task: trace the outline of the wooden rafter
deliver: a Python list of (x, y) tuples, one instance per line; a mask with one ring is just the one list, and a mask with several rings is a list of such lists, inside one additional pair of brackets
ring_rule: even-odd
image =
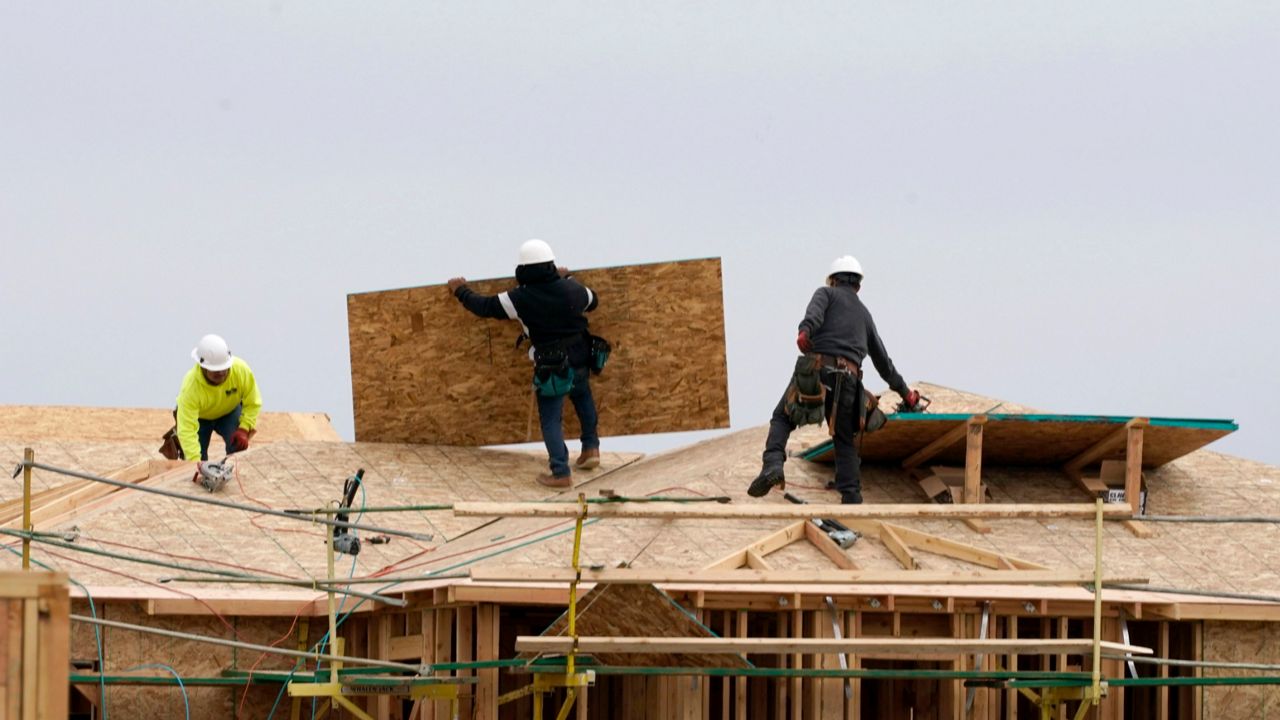
[(979, 424), (986, 423), (986, 415), (976, 415), (957, 425), (945, 434), (910, 456), (902, 462), (902, 468), (907, 469), (912, 469), (928, 461), (965, 437), (969, 427), (975, 422)]
[(1149, 425), (1149, 418), (1132, 418), (1122, 427), (1116, 430), (1100, 441), (1064, 464), (1064, 469), (1069, 473), (1081, 471), (1085, 467), (1101, 459), (1108, 454), (1125, 444), (1129, 437), (1129, 430), (1136, 427), (1145, 427)]

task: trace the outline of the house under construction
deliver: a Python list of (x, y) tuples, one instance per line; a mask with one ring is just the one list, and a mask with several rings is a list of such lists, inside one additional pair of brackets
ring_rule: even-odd
[[(266, 413), (253, 448), (234, 456), (235, 476), (216, 494), (193, 485), (191, 465), (160, 460), (154, 445), (172, 421), (168, 410), (0, 407), (0, 459), (16, 470), (0, 486), (0, 716), (8, 718), (550, 718), (814, 719), (819, 718), (1120, 718), (1211, 719), (1264, 717), (1280, 700), (1280, 540), (1272, 509), (1280, 498), (1280, 468), (1214, 453), (1208, 445), (1237, 428), (1232, 421), (1056, 415), (927, 383), (916, 386), (933, 400), (927, 414), (891, 415), (884, 428), (862, 439), (864, 506), (832, 506), (830, 443), (824, 429), (808, 428), (792, 435), (786, 487), (757, 500), (746, 495), (766, 432), (759, 426), (653, 456), (604, 452), (600, 469), (577, 475), (573, 489), (557, 493), (531, 481), (546, 464), (542, 453), (480, 446), (529, 439), (528, 406), (471, 409), (494, 423), (439, 422), (423, 393), (454, 360), (442, 353), (420, 371), (401, 367), (449, 331), (436, 316), (413, 310), (437, 295), (416, 290), (349, 300), (358, 443), (343, 443), (321, 415)], [(621, 432), (655, 432), (654, 417), (711, 428), (727, 425), (718, 261), (614, 272), (613, 296), (627, 296), (626, 282), (689, 282), (679, 272), (715, 276), (691, 307), (654, 306), (601, 322), (627, 338), (626, 323), (646, 326), (644, 315), (677, 313), (717, 350), (690, 369), (659, 367), (619, 342), (619, 365), (601, 393), (602, 422)], [(486, 377), (519, 387), (521, 367), (495, 354)], [(688, 392), (653, 393), (649, 373), (677, 372)], [(474, 337), (477, 347), (502, 347), (490, 328)], [(461, 396), (493, 398), (502, 390), (468, 387)]]

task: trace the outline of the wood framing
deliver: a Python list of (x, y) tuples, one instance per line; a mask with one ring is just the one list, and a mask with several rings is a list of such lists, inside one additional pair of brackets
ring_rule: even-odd
[[(1096, 507), (1092, 503), (1036, 504), (966, 504), (944, 505), (912, 504), (786, 504), (760, 502), (723, 505), (711, 503), (681, 504), (646, 503), (589, 505), (587, 517), (608, 518), (712, 519), (748, 518), (757, 519), (805, 519), (818, 517), (842, 520), (871, 519), (1020, 519), (1065, 518), (1093, 519)], [(558, 503), (460, 502), (454, 504), (453, 512), (457, 516), (570, 518), (579, 516), (577, 503)], [(1128, 503), (1104, 504), (1104, 519), (1127, 519), (1133, 515)]]
[[(441, 285), (348, 295), (347, 308), (356, 439), (362, 441), (476, 446), (540, 440), (527, 346), (515, 347), (521, 328), (517, 322), (481, 319), (471, 314)], [(603, 374), (590, 377), (602, 437), (728, 427), (729, 421), (721, 268), (719, 258), (706, 259), (575, 271), (574, 277), (599, 295), (599, 307), (589, 315), (591, 331), (611, 341), (613, 349)], [(470, 282), (476, 292), (494, 296), (515, 286), (512, 278)], [(578, 433), (574, 413), (566, 413), (567, 435)]]
[[(581, 581), (610, 584), (734, 583), (811, 584), (950, 584), (995, 585), (1018, 584), (1070, 585), (1094, 582), (1092, 571), (1066, 570), (940, 571), (906, 570), (894, 571), (832, 570), (755, 570), (750, 568), (711, 571), (694, 568), (607, 568), (603, 569), (583, 569), (580, 573)], [(484, 582), (568, 582), (580, 575), (571, 568), (479, 566), (470, 571), (472, 580)], [(1145, 578), (1108, 578), (1103, 583), (1127, 584), (1148, 582)]]
[[(1092, 639), (993, 639), (983, 640), (968, 638), (835, 638), (700, 638), (598, 637), (584, 636), (577, 639), (577, 651), (585, 653), (666, 653), (695, 655), (704, 654), (771, 654), (794, 653), (807, 654), (848, 653), (904, 656), (978, 654), (1040, 655), (1066, 654), (1092, 654)], [(521, 636), (516, 639), (516, 650), (523, 652), (548, 653), (566, 653), (575, 646), (574, 639), (566, 637)], [(1101, 647), (1105, 653), (1144, 655), (1153, 654), (1150, 648), (1103, 640)]]
[(68, 578), (65, 574), (41, 572), (0, 572), (0, 715), (17, 720), (41, 720), (68, 717), (68, 700), (70, 639)]

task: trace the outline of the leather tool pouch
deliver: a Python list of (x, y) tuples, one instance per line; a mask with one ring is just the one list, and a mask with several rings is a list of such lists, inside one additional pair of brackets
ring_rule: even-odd
[(184, 455), (176, 434), (176, 425), (166, 432), (162, 438), (162, 444), (158, 451), (164, 457), (170, 460), (177, 460), (184, 459)]

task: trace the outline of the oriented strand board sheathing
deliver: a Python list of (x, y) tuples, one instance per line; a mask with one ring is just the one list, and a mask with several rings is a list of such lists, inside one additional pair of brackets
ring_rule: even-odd
[[(1028, 465), (1061, 465), (1106, 439), (1124, 426), (1125, 419), (1087, 416), (989, 415), (983, 431), (983, 464)], [(934, 416), (901, 419), (891, 416), (889, 422), (879, 431), (867, 434), (862, 440), (861, 457), (868, 462), (900, 462), (942, 437), (964, 421), (964, 416)], [(1219, 421), (1207, 421), (1212, 427), (1196, 427), (1154, 424), (1144, 429), (1143, 459), (1145, 467), (1157, 467), (1201, 448), (1233, 431), (1234, 425)], [(965, 457), (965, 442), (955, 442), (932, 458), (930, 463), (963, 465)], [(827, 444), (824, 452), (816, 449), (808, 456), (815, 461), (832, 462), (832, 454)], [(1102, 459), (1124, 458), (1125, 447), (1122, 443)]]
[[(716, 636), (664, 593), (649, 585), (598, 585), (579, 600), (575, 629), (579, 636), (617, 637), (622, 636), (687, 638), (708, 638)], [(696, 655), (649, 653), (602, 653), (595, 656), (596, 660), (606, 665), (640, 667), (702, 667), (743, 668), (751, 666), (742, 657), (730, 655)], [(562, 616), (541, 635), (548, 636), (561, 636), (567, 633), (567, 616)], [(530, 658), (533, 654), (521, 653), (521, 657)]]
[[(353, 520), (361, 504), (371, 506), (448, 504), (458, 500), (534, 501), (557, 495), (533, 480), (546, 467), (543, 453), (460, 447), (431, 447), (366, 443), (284, 442), (255, 448), (233, 457), (237, 477), (218, 494), (219, 499), (280, 510), (323, 508), (340, 496), (345, 479), (364, 467), (364, 493), (357, 495)], [(225, 562), (259, 575), (275, 573), (297, 578), (326, 575), (325, 531), (310, 523), (203, 505), (124, 489), (75, 519), (79, 546), (201, 566)], [(359, 522), (427, 534), (436, 538), (431, 542), (398, 537), (383, 545), (364, 543), (358, 558), (338, 558), (339, 574), (408, 573), (434, 557), (438, 546), (486, 524), (486, 518), (456, 518), (447, 511), (366, 514)], [(82, 582), (106, 586), (133, 585), (184, 573), (35, 543), (33, 556), (64, 569)], [(179, 468), (148, 480), (147, 486), (205, 497), (190, 481), (190, 469)], [(599, 470), (577, 474), (583, 478), (607, 475), (635, 460), (639, 455), (605, 452)], [(10, 553), (0, 553), (0, 567), (14, 567), (20, 562)], [(69, 522), (38, 530), (68, 529)], [(167, 586), (182, 591), (200, 586), (174, 585)]]
[[(1204, 622), (1203, 657), (1205, 661), (1280, 665), (1280, 624), (1256, 622)], [(1216, 720), (1250, 720), (1271, 716), (1280, 704), (1280, 686), (1272, 685), (1205, 687), (1204, 692), (1204, 717)], [(1207, 677), (1248, 676), (1253, 677), (1275, 675), (1273, 672), (1208, 668), (1202, 672)]]
[[(172, 409), (154, 408), (113, 408), (58, 406), (24, 406), (0, 405), (0, 437), (12, 442), (61, 440), (77, 442), (137, 443), (159, 447), (161, 437), (174, 423)], [(313, 440), (342, 441), (324, 413), (297, 413), (264, 411), (259, 418), (258, 431), (254, 439), (255, 445), (285, 440)], [(215, 438), (214, 447), (220, 450), (220, 439)], [(181, 378), (175, 378), (175, 394)]]
[[(481, 319), (466, 311), (443, 285), (348, 295), (348, 316), (356, 438), (361, 441), (487, 446), (540, 440), (527, 348), (514, 347), (521, 330), (517, 322)], [(599, 415), (601, 437), (728, 427), (729, 418), (724, 322), (720, 260), (710, 259), (577, 271), (574, 277), (597, 293), (601, 304), (589, 317), (592, 332), (608, 339), (614, 348), (604, 372), (590, 380)], [(470, 282), (475, 291), (491, 295), (514, 287), (514, 279)], [(578, 435), (575, 413), (566, 409), (568, 438)]]

